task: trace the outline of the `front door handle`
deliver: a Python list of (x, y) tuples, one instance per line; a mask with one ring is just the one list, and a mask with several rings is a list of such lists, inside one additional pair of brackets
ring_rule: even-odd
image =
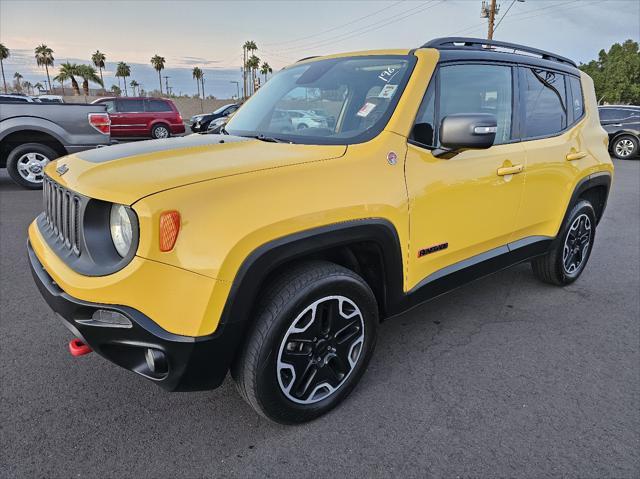
[(517, 165), (509, 166), (498, 168), (497, 173), (498, 176), (504, 176), (516, 174), (520, 173), (524, 171), (524, 167), (521, 163)]
[(566, 160), (569, 161), (573, 161), (581, 159), (587, 156), (586, 152), (579, 151), (579, 152), (570, 153), (566, 155)]

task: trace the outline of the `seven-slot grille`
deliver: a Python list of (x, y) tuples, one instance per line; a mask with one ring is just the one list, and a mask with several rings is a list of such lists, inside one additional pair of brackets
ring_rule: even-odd
[(81, 204), (80, 197), (69, 190), (56, 183), (46, 176), (43, 182), (43, 189), (44, 211), (47, 226), (52, 230), (54, 239), (76, 255), (80, 255), (80, 243), (79, 232), (80, 210)]

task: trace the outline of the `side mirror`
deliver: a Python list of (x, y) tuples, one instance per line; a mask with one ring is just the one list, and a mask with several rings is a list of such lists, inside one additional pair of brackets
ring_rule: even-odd
[(433, 151), (434, 156), (446, 156), (450, 157), (461, 151), (469, 149), (489, 149), (494, 143), (497, 130), (497, 121), (495, 116), (491, 114), (475, 113), (477, 114), (453, 114), (442, 119), (439, 136), (441, 148)]

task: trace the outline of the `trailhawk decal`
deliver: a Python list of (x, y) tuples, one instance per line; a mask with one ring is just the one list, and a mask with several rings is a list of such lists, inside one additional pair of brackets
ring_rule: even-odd
[(419, 258), (448, 248), (448, 242), (444, 243), (438, 244), (419, 250), (418, 255)]

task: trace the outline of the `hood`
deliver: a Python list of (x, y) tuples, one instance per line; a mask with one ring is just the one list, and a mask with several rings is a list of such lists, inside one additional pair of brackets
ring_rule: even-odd
[(227, 135), (192, 135), (184, 137), (128, 143), (85, 151), (53, 161), (46, 168), (47, 175), (68, 188), (89, 197), (130, 205), (141, 198), (161, 191), (207, 180), (285, 166), (340, 157), (346, 152), (346, 145), (307, 145), (283, 143), (271, 143), (258, 140)]

